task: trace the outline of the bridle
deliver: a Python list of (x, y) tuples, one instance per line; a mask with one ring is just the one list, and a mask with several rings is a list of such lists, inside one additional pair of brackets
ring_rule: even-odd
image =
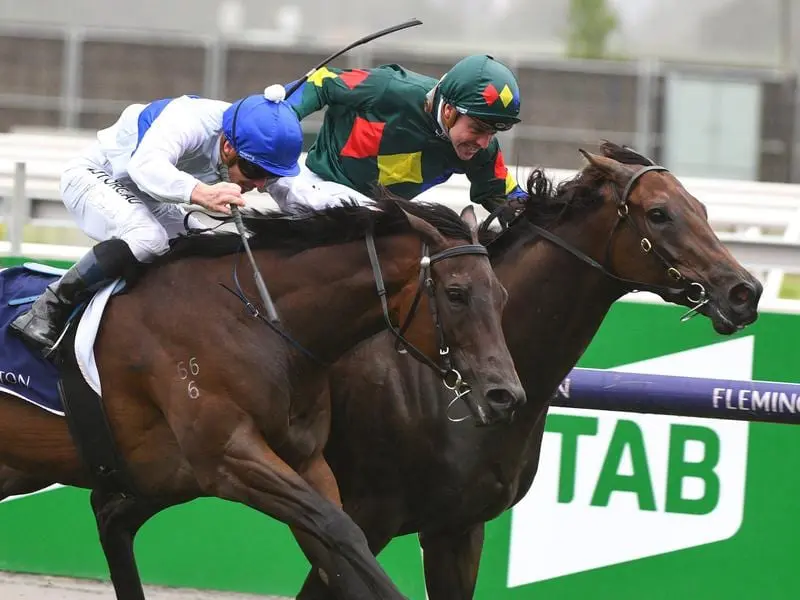
[[(628, 292), (648, 291), (666, 297), (685, 300), (693, 306), (681, 317), (680, 321), (685, 321), (697, 315), (702, 307), (710, 301), (707, 291), (701, 283), (687, 279), (649, 239), (630, 215), (629, 202), (630, 195), (642, 176), (651, 172), (668, 172), (667, 168), (652, 164), (642, 168), (632, 176), (620, 194), (617, 185), (613, 186), (615, 198), (617, 218), (607, 240), (603, 265), (550, 231), (532, 223), (530, 225), (537, 234), (565, 250), (619, 284)], [(666, 270), (666, 275), (677, 283), (683, 283), (682, 287), (672, 287), (635, 281), (616, 275), (610, 267), (611, 261), (611, 249), (614, 236), (624, 224), (629, 225), (640, 239), (640, 247), (645, 254), (652, 254)], [(493, 219), (505, 206), (501, 204), (488, 218)], [(489, 242), (489, 245), (499, 239), (507, 229)], [(520, 212), (509, 225), (523, 216)]]
[[(474, 417), (482, 423), (488, 423), (489, 419), (482, 406), (470, 396), (470, 388), (457, 369), (453, 366), (450, 349), (446, 341), (440, 319), (436, 299), (432, 266), (438, 262), (458, 256), (473, 255), (488, 256), (488, 249), (480, 244), (465, 244), (448, 248), (430, 256), (428, 244), (424, 243), (422, 245), (417, 291), (408, 313), (403, 323), (398, 328), (392, 323), (388, 309), (387, 291), (383, 279), (372, 232), (368, 232), (366, 242), (378, 294), (387, 328), (396, 339), (396, 349), (402, 353), (407, 353), (434, 371), (441, 379), (445, 387), (453, 391), (455, 395), (449, 406), (463, 397)], [(413, 319), (424, 292), (427, 297), (435, 331), (441, 365), (430, 359), (427, 355), (412, 344), (404, 335)]]
[[(435, 283), (431, 267), (438, 262), (458, 256), (471, 255), (488, 256), (488, 249), (480, 244), (464, 244), (446, 249), (432, 255), (426, 242), (422, 246), (417, 291), (406, 319), (399, 328), (392, 323), (388, 308), (388, 296), (378, 257), (374, 239), (374, 233), (371, 229), (365, 236), (366, 244), (378, 296), (387, 328), (396, 339), (399, 351), (410, 355), (433, 370), (441, 379), (444, 385), (456, 394), (450, 405), (463, 397), (474, 417), (488, 424), (488, 418), (483, 408), (469, 396), (471, 390), (457, 369), (453, 366), (450, 349), (445, 338), (439, 315), (435, 292)], [(423, 292), (427, 296), (436, 337), (441, 364), (436, 363), (403, 336), (413, 319), (422, 297)], [(239, 299), (245, 306), (252, 316), (262, 321), (308, 358), (323, 366), (328, 364), (303, 346), (289, 334), (278, 320), (269, 318), (245, 294), (239, 281), (237, 262), (233, 270), (234, 289), (222, 283), (220, 285)], [(289, 220), (303, 217), (287, 216), (282, 218)], [(247, 250), (248, 246), (242, 246)]]

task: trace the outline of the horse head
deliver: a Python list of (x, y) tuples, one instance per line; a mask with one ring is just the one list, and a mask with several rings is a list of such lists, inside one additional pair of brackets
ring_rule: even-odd
[(705, 206), (686, 190), (677, 178), (662, 167), (652, 164), (628, 164), (611, 157), (617, 154), (620, 158), (633, 157), (634, 153), (607, 143), (603, 147), (604, 156), (583, 152), (591, 167), (602, 173), (609, 183), (604, 188), (611, 208), (616, 212), (615, 223), (609, 235), (607, 254), (612, 270), (618, 277), (639, 283), (639, 289), (653, 291), (668, 301), (684, 305), (710, 318), (716, 331), (723, 334), (733, 333), (756, 320), (758, 301), (762, 291), (762, 285), (738, 263), (712, 230)]
[(456, 393), (455, 399), (464, 398), (478, 424), (485, 425), (511, 419), (517, 408), (525, 403), (525, 394), (518, 379), (502, 332), (501, 317), (507, 298), (507, 293), (496, 277), (484, 248), (477, 240), (477, 225), (474, 213), (466, 211), (460, 220), (448, 209), (439, 205), (405, 202), (395, 199), (396, 205), (403, 210), (410, 225), (422, 237), (423, 244), (418, 276), (411, 280), (404, 293), (398, 294), (394, 309), (401, 324), (400, 330), (405, 338), (444, 369), (443, 383)]

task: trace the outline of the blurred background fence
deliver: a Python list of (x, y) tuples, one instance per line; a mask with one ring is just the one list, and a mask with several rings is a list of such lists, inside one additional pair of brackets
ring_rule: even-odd
[[(84, 246), (90, 242), (74, 226), (59, 200), (58, 181), (63, 163), (88, 143), (96, 130), (111, 124), (127, 104), (190, 93), (230, 100), (261, 90), (270, 83), (291, 81), (343, 44), (372, 31), (416, 15), (426, 24), (356, 49), (332, 63), (341, 67), (366, 67), (393, 62), (437, 78), (469, 52), (489, 52), (509, 64), (518, 75), (522, 98), (522, 124), (499, 136), (509, 165), (549, 167), (562, 178), (583, 163), (576, 149), (607, 139), (632, 146), (673, 170), (709, 208), (713, 228), (744, 253), (755, 240), (763, 251), (747, 265), (760, 269), (772, 295), (789, 288), (788, 296), (800, 296), (800, 279), (782, 276), (800, 270), (800, 185), (800, 144), (800, 95), (796, 0), (766, 0), (756, 4), (739, 0), (412, 0), (401, 4), (370, 3), (353, 0), (264, 0), (192, 0), (120, 2), (25, 0), (0, 0), (0, 195), (8, 245), (4, 252), (19, 253), (24, 241), (48, 245), (35, 253), (71, 258), (83, 251), (81, 247), (56, 251), (54, 244)], [(456, 176), (436, 197), (466, 201), (466, 183)], [(306, 150), (312, 142), (322, 118), (321, 112), (304, 121)]]
[[(592, 54), (592, 50), (570, 49), (571, 3), (566, 0), (523, 2), (516, 0), (421, 0), (395, 5), (339, 0), (324, 3), (301, 0), (288, 4), (242, 0), (179, 0), (168, 5), (143, 0), (135, 6), (79, 0), (54, 7), (53, 2), (4, 0), (0, 2), (0, 132), (23, 126), (95, 129), (111, 124), (126, 104), (190, 92), (228, 100), (263, 89), (268, 83), (292, 81), (345, 41), (414, 15), (424, 17), (425, 25), (358, 49), (333, 64), (344, 67), (365, 67), (393, 61), (436, 78), (469, 51), (491, 52), (518, 72), (522, 95), (522, 124), (501, 138), (509, 162), (573, 169), (581, 163), (575, 147), (605, 138), (632, 145), (683, 175), (788, 182), (800, 181), (800, 132), (797, 125), (800, 100), (794, 59), (792, 2), (773, 0), (758, 4), (719, 0), (610, 2), (619, 6), (600, 48), (593, 51), (604, 60), (565, 59), (565, 53)], [(307, 138), (312, 140), (321, 116), (308, 120)], [(690, 10), (676, 16), (667, 8)]]
[[(699, 65), (642, 59), (635, 61), (559, 60), (496, 54), (518, 73), (522, 99), (522, 124), (501, 137), (504, 151), (512, 162), (574, 169), (581, 163), (575, 147), (604, 138), (633, 145), (659, 162), (669, 158), (683, 174), (793, 182), (800, 176), (792, 166), (796, 157), (797, 75), (769, 69)], [(190, 92), (230, 100), (263, 89), (268, 83), (293, 81), (337, 47), (333, 44), (306, 44), (296, 47), (186, 35), (163, 37), (145, 33), (66, 28), (0, 29), (0, 61), (4, 65), (0, 91), (0, 131), (23, 126), (95, 129), (110, 125), (127, 104)], [(410, 69), (438, 78), (465, 53), (399, 46), (391, 49), (367, 46), (336, 61), (333, 66), (362, 68), (395, 61)], [(307, 121), (306, 138), (312, 140), (322, 116), (316, 115)]]

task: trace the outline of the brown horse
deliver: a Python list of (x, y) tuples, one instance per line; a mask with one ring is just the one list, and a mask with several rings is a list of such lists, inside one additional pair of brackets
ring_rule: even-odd
[[(633, 151), (606, 143), (601, 156), (587, 155), (590, 164), (573, 179), (554, 188), (541, 171), (534, 171), (527, 183), (530, 198), (512, 226), (488, 245), (494, 268), (510, 295), (503, 319), (504, 332), (529, 401), (513, 422), (486, 429), (450, 421), (445, 413), (447, 395), (439, 382), (418, 365), (393, 352), (391, 339), (381, 334), (356, 348), (336, 364), (329, 374), (333, 415), (331, 435), (325, 454), (339, 482), (344, 508), (364, 531), (376, 555), (393, 537), (419, 531), (429, 600), (461, 600), (473, 598), (486, 523), (517, 503), (529, 490), (537, 471), (545, 418), (551, 396), (593, 338), (613, 302), (631, 289), (655, 291), (668, 301), (692, 306), (709, 317), (718, 333), (729, 334), (754, 321), (762, 285), (740, 266), (710, 229), (705, 209), (673, 176)], [(330, 592), (313, 571), (298, 598), (304, 600), (330, 598)], [(544, 239), (541, 227), (555, 235), (557, 239)]]
[[(489, 400), (485, 413), (507, 411), (525, 400), (502, 334), (500, 316), (506, 297), (481, 246), (475, 246), (475, 232), (451, 210), (384, 197), (378, 201), (379, 211), (351, 205), (309, 212), (300, 218), (281, 216), (247, 221), (254, 234), (249, 242), (280, 311), (285, 335), (280, 335), (247, 312), (242, 301), (219, 285), (231, 281), (240, 240), (234, 235), (204, 236), (182, 240), (170, 254), (149, 269), (129, 293), (112, 298), (95, 344), (105, 408), (116, 442), (135, 482), (136, 496), (95, 489), (91, 495), (102, 543), (119, 600), (144, 599), (133, 555), (133, 537), (141, 524), (160, 509), (206, 495), (243, 503), (289, 525), (310, 562), (322, 571), (335, 594), (350, 598), (403, 598), (370, 553), (364, 535), (340, 509), (336, 482), (322, 454), (329, 427), (329, 406), (318, 390), (325, 380), (326, 366), (361, 341), (383, 329), (385, 316), (376, 293), (376, 281), (383, 281), (388, 315), (397, 320), (410, 314), (422, 264), (431, 282), (429, 297), (425, 294), (406, 336), (428, 356), (441, 355), (437, 333), (452, 346), (454, 365), (478, 396)], [(4, 394), (0, 398), (0, 497), (33, 490), (48, 481), (91, 488), (93, 481), (82, 465), (64, 420)], [(364, 236), (373, 239), (379, 260), (377, 266), (369, 260)], [(245, 296), (257, 297), (253, 284), (241, 286)]]
[[(555, 189), (540, 170), (533, 173), (528, 182), (529, 200), (514, 225), (487, 245), (496, 272), (510, 293), (503, 320), (506, 337), (529, 400), (511, 423), (491, 428), (477, 428), (451, 422), (444, 411), (450, 396), (443, 387), (425, 368), (395, 353), (392, 339), (381, 333), (337, 362), (330, 376), (333, 417), (331, 436), (325, 453), (339, 481), (345, 508), (364, 531), (375, 554), (395, 536), (420, 531), (428, 592), (431, 600), (473, 598), (486, 522), (517, 503), (529, 490), (537, 470), (545, 416), (552, 393), (588, 345), (613, 302), (632, 288), (657, 290), (667, 300), (695, 307), (702, 301), (697, 284), (702, 284), (709, 301), (698, 309), (725, 335), (755, 320), (761, 285), (739, 266), (709, 228), (704, 207), (667, 172), (643, 169), (651, 161), (629, 150), (608, 143), (602, 148), (606, 157), (588, 155), (590, 163), (578, 176)], [(108, 522), (117, 537), (117, 549), (123, 555), (140, 523), (134, 503), (119, 503), (120, 509)], [(28, 493), (53, 482), (9, 471), (0, 472), (0, 494)], [(313, 571), (301, 594), (303, 600), (336, 595)], [(540, 237), (544, 226), (577, 254)]]

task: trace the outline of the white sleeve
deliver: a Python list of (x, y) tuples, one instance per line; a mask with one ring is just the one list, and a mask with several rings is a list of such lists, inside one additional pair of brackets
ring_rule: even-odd
[(201, 146), (209, 135), (202, 119), (186, 104), (189, 99), (179, 98), (169, 103), (153, 122), (142, 138), (127, 167), (128, 174), (137, 187), (150, 196), (158, 200), (175, 203), (189, 203), (193, 189), (200, 181), (193, 176), (176, 168), (177, 161), (188, 152), (195, 150)]

